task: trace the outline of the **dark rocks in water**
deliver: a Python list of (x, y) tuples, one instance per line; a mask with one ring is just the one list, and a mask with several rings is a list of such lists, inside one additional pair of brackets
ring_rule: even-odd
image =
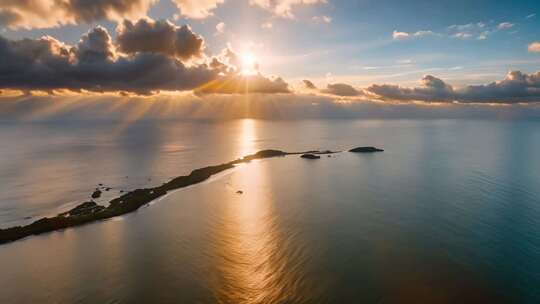
[(103, 186), (103, 184), (101, 183), (99, 183), (98, 186)]
[(99, 198), (101, 196), (102, 192), (101, 190), (97, 189), (92, 193), (91, 197), (94, 199)]
[(289, 154), (289, 153), (278, 150), (263, 150), (254, 154), (246, 156), (241, 159), (239, 159), (230, 163), (230, 164), (234, 164), (248, 161), (256, 159), (269, 158), (274, 157), (285, 156)]
[(349, 152), (358, 153), (367, 153), (382, 152), (385, 150), (377, 148), (371, 146), (367, 146), (365, 147), (359, 147), (349, 150)]
[(320, 159), (321, 157), (317, 155), (311, 154), (303, 154), (299, 157), (306, 159)]
[(81, 204), (70, 210), (66, 212), (61, 214), (61, 215), (78, 216), (82, 216), (91, 214), (103, 211), (106, 207), (97, 204), (93, 201), (89, 201)]
[(237, 194), (241, 194), (245, 193), (241, 190), (236, 191)]
[(109, 187), (105, 188), (105, 191), (110, 191), (111, 189), (112, 188)]
[(124, 193), (124, 190), (120, 190), (119, 193)]

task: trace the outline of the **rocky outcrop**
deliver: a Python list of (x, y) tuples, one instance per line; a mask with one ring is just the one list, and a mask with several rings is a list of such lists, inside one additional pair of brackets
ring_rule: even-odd
[(309, 154), (309, 153), (307, 154), (303, 154), (300, 156), (301, 158), (314, 160), (315, 159), (320, 159), (321, 157), (317, 155), (313, 154)]
[(359, 147), (349, 150), (349, 152), (358, 153), (367, 153), (382, 152), (385, 150), (374, 147), (370, 146), (366, 146), (364, 147)]
[(96, 189), (91, 195), (92, 199), (95, 199), (100, 197), (102, 193), (102, 191), (98, 189)]

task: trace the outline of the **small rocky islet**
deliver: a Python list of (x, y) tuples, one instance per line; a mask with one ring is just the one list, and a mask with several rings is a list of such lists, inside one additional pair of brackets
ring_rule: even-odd
[[(177, 177), (166, 183), (156, 187), (138, 189), (124, 193), (120, 190), (121, 195), (111, 200), (108, 206), (99, 205), (92, 200), (83, 203), (65, 212), (61, 213), (54, 217), (45, 217), (24, 226), (17, 226), (4, 229), (0, 229), (0, 244), (11, 242), (30, 236), (81, 225), (88, 223), (106, 219), (132, 212), (173, 190), (179, 189), (205, 181), (213, 175), (232, 168), (238, 164), (250, 162), (252, 160), (276, 157), (281, 157), (289, 155), (301, 155), (301, 158), (310, 159), (320, 159), (320, 155), (329, 155), (341, 152), (339, 151), (329, 151), (286, 152), (278, 150), (263, 150), (258, 152), (230, 162), (218, 165), (205, 167), (194, 170), (188, 175)], [(372, 147), (360, 147), (349, 150), (351, 152), (358, 152), (362, 153), (373, 152), (382, 152), (383, 150)], [(102, 192), (98, 187), (91, 195), (92, 199), (101, 197)], [(236, 194), (243, 194), (243, 191), (239, 190)], [(105, 188), (105, 192), (112, 188)], [(103, 183), (98, 185), (103, 188)]]
[(359, 147), (355, 148), (349, 150), (349, 152), (356, 153), (369, 153), (384, 152), (384, 150), (371, 146), (367, 146), (363, 147)]
[(299, 157), (306, 159), (310, 159), (312, 160), (316, 159), (318, 159), (322, 158), (318, 155), (313, 154), (309, 153), (305, 153), (307, 154), (303, 154)]

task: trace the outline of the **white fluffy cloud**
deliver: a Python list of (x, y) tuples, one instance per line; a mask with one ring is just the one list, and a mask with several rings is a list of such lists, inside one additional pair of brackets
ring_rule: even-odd
[(325, 0), (250, 0), (250, 4), (260, 7), (271, 12), (277, 16), (288, 18), (294, 18), (293, 9), (295, 6), (306, 5), (318, 4), (328, 2)]
[(394, 30), (392, 36), (394, 40), (402, 40), (406, 39), (410, 37), (410, 35), (409, 33), (400, 31)]
[(411, 38), (420, 38), (428, 36), (438, 36), (438, 34), (430, 30), (422, 30), (415, 32), (411, 32), (411, 33), (400, 31), (394, 30), (392, 36), (394, 40), (405, 40)]
[(226, 24), (223, 22), (221, 22), (216, 25), (216, 34), (219, 35), (224, 33), (225, 32)]

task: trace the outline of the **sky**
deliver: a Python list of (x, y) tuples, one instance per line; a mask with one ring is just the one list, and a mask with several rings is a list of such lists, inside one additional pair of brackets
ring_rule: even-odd
[(124, 96), (153, 96), (173, 92), (194, 96), (259, 94), (264, 95), (286, 95), (290, 98), (323, 97), (342, 102), (369, 101), (396, 103), (530, 104), (540, 101), (540, 14), (540, 1), (476, 1), (318, 0), (107, 0), (94, 1), (74, 0), (1, 0), (0, 5), (0, 90), (4, 96), (45, 94), (54, 95), (115, 93)]

